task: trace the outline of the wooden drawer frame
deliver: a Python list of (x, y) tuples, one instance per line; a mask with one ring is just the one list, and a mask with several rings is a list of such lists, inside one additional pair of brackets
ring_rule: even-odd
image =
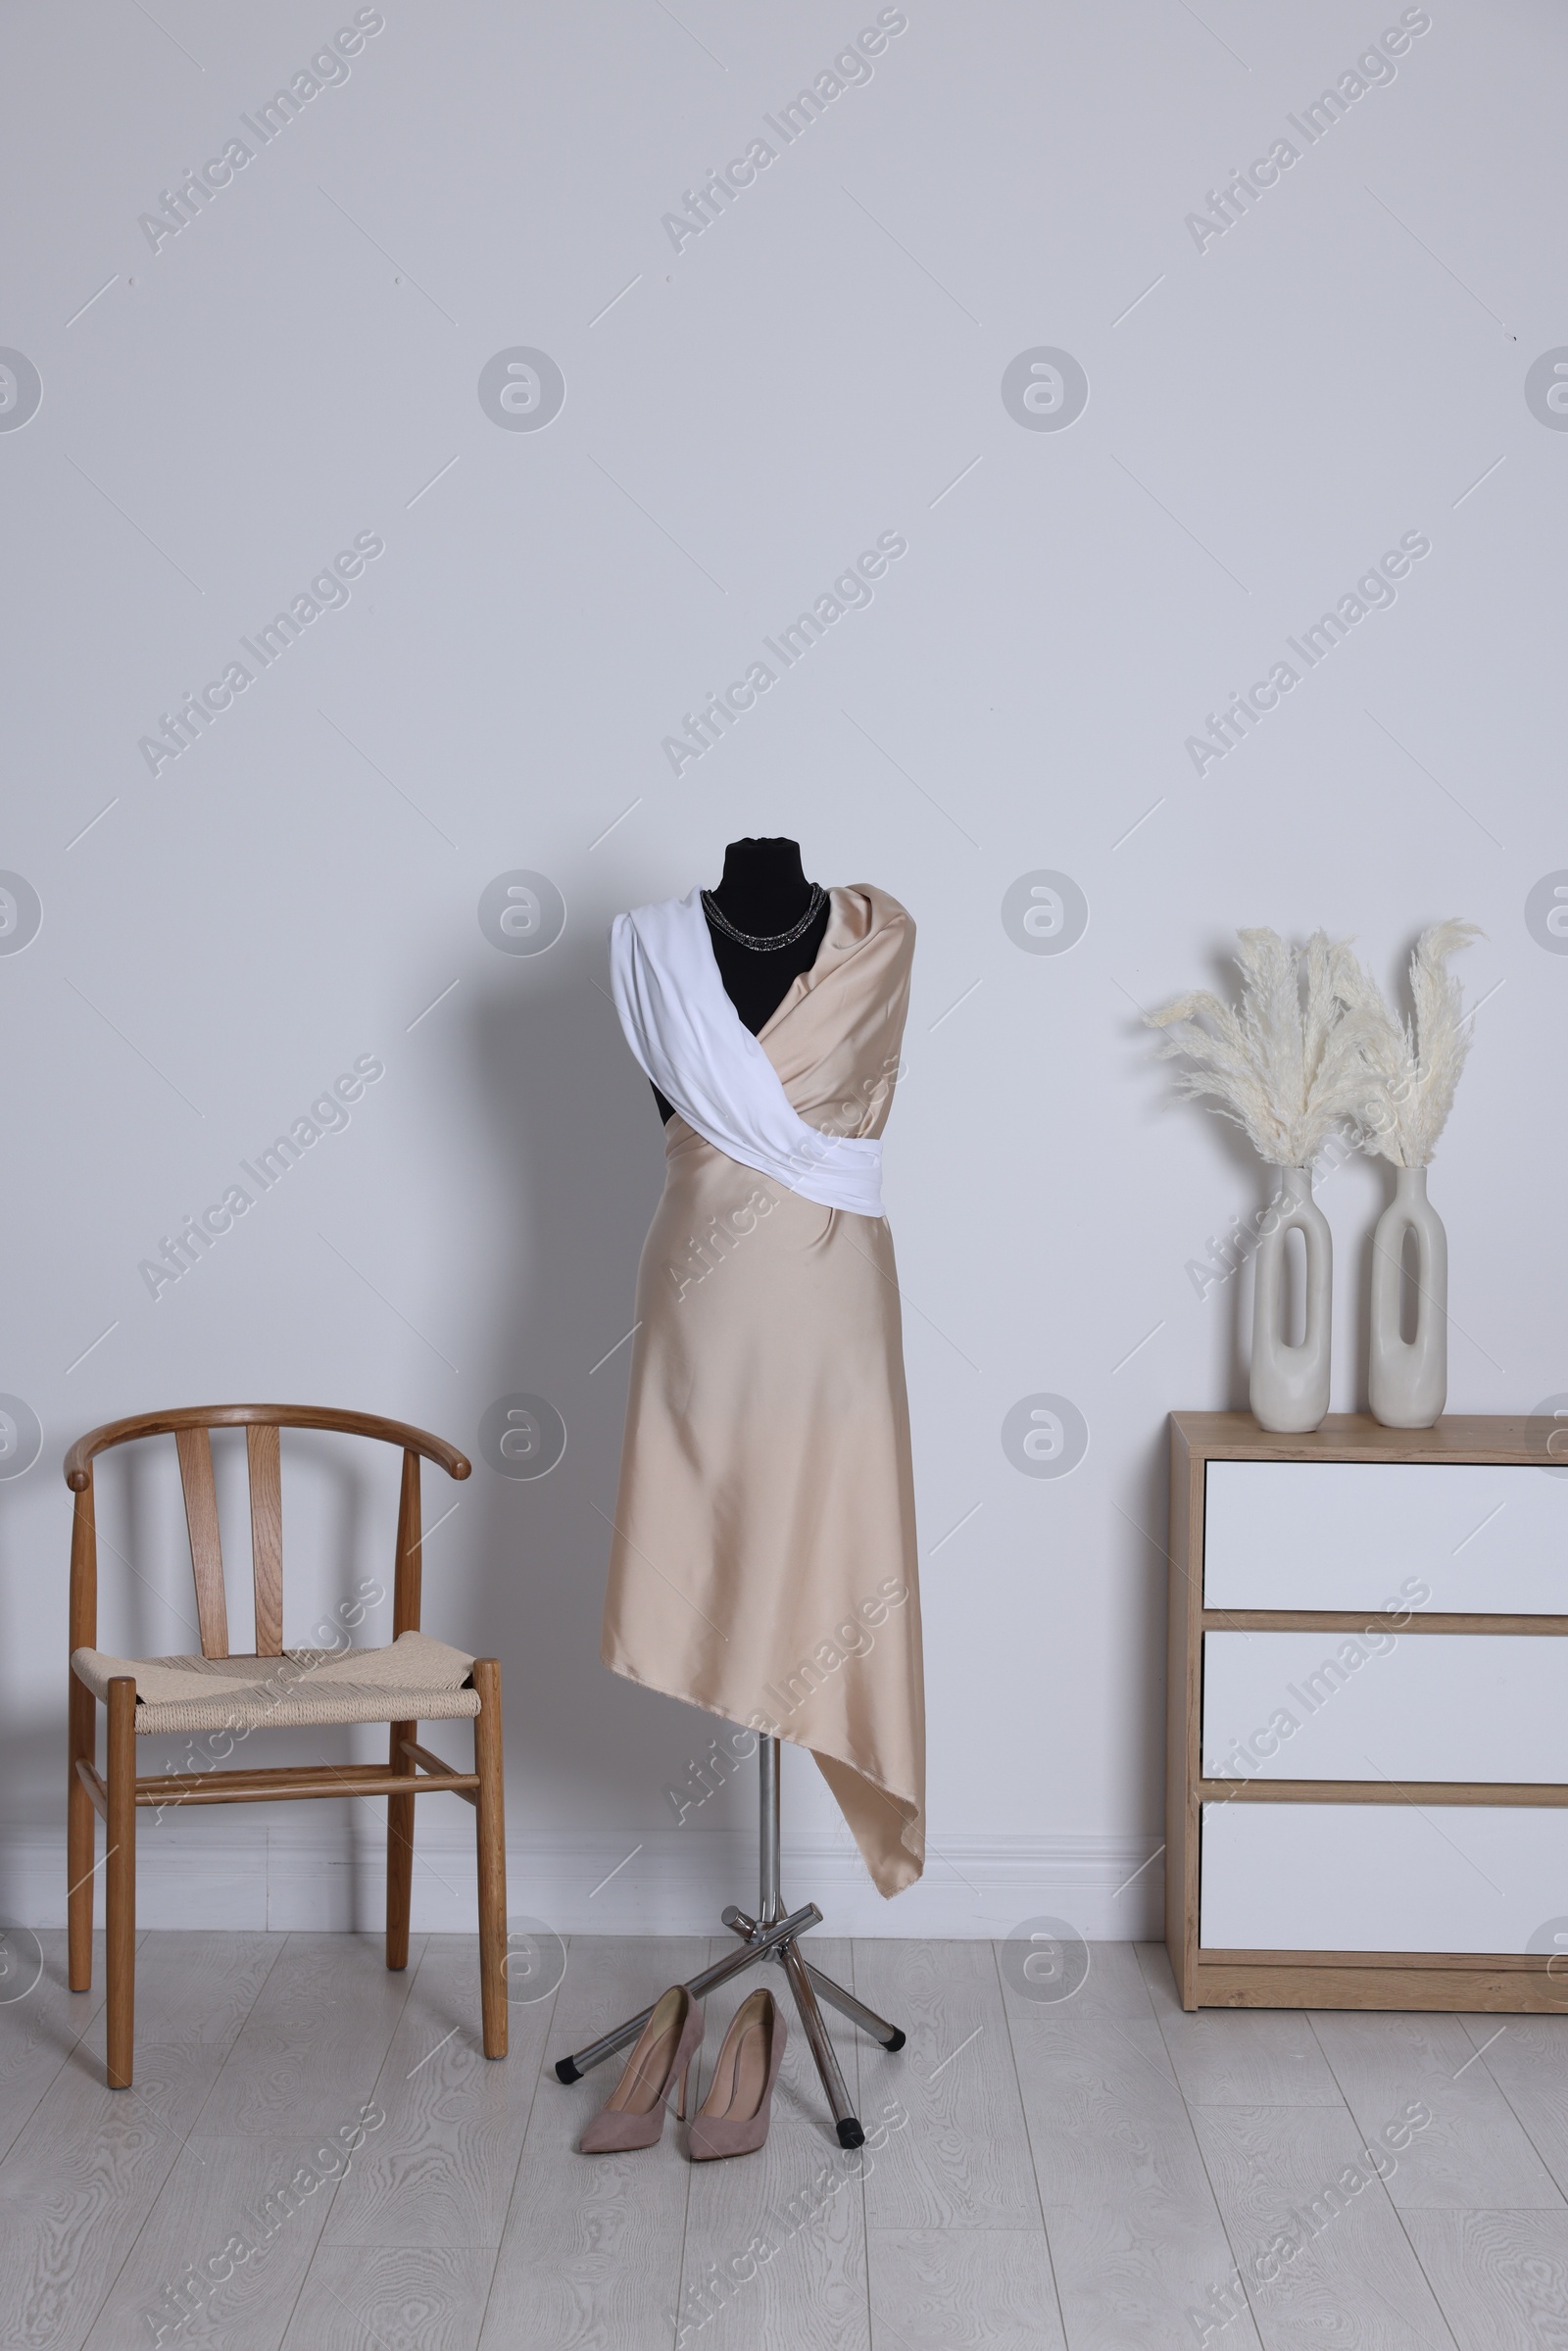
[[(1203, 1600), (1205, 1474), (1208, 1461), (1457, 1463), (1544, 1468), (1563, 1465), (1544, 1448), (1554, 1424), (1525, 1417), (1454, 1416), (1426, 1431), (1391, 1431), (1364, 1415), (1329, 1415), (1316, 1431), (1294, 1437), (1269, 1435), (1247, 1413), (1171, 1414), (1165, 1886), (1166, 1942), (1183, 2007), (1422, 2009), (1568, 2014), (1568, 1978), (1544, 1955), (1205, 1949), (1199, 1941), (1201, 1806), (1213, 1802), (1568, 1805), (1568, 1785), (1446, 1782), (1396, 1787), (1383, 1781), (1204, 1780), (1201, 1767), (1202, 1642), (1207, 1630), (1360, 1632), (1377, 1610), (1208, 1609)], [(1399, 1624), (1399, 1632), (1568, 1636), (1568, 1615), (1418, 1612)]]

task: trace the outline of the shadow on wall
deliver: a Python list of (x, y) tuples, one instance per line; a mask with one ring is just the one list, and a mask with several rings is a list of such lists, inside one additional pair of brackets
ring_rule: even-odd
[[(1210, 1116), (1203, 1121), (1203, 1133), (1225, 1161), (1226, 1173), (1213, 1186), (1213, 1225), (1207, 1233), (1172, 1237), (1172, 1244), (1183, 1248), (1189, 1260), (1206, 1267), (1223, 1261), (1212, 1244), (1226, 1245), (1229, 1227), (1217, 1203), (1228, 1199), (1251, 1203), (1242, 1211), (1243, 1221), (1267, 1205), (1273, 1187), (1270, 1173), (1243, 1132), (1226, 1119)], [(1199, 1311), (1216, 1317), (1220, 1336), (1214, 1343), (1213, 1375), (1221, 1393), (1204, 1399), (1207, 1409), (1243, 1410), (1248, 1406), (1250, 1350), (1251, 1274), (1250, 1259), (1206, 1289)], [(1146, 1092), (1143, 1122), (1150, 1130), (1152, 1161), (1168, 1147), (1167, 1121), (1192, 1117), (1193, 1105), (1181, 1097), (1171, 1082), (1170, 1065), (1155, 1053), (1154, 1032), (1142, 1020), (1129, 1016), (1123, 1030), (1129, 1041), (1129, 1078)], [(1216, 952), (1208, 984), (1223, 996), (1233, 985), (1233, 968), (1227, 959)], [(1164, 1476), (1163, 1429), (1159, 1438), (1160, 1475)]]
[(470, 1018), (471, 1082), (505, 1189), (516, 1204), (492, 1269), (486, 1401), (518, 1393), (544, 1396), (566, 1424), (565, 1453), (546, 1475), (507, 1477), (485, 1456), (476, 1424), (458, 1436), (474, 1460), (477, 1576), (471, 1626), (505, 1660), (511, 1835), (527, 1824), (564, 1832), (616, 1815), (633, 1826), (660, 1819), (661, 1790), (680, 1756), (697, 1752), (712, 1729), (706, 1716), (612, 1676), (599, 1661), (600, 1630), (625, 1403), (638, 1257), (664, 1177), (663, 1134), (651, 1090), (627, 1052), (608, 985), (608, 912), (588, 911), (546, 955), (497, 968)]

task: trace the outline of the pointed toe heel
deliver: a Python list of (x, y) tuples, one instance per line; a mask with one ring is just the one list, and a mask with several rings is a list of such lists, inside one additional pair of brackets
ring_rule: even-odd
[(633, 2049), (614, 2091), (585, 2129), (578, 2146), (584, 2154), (613, 2153), (652, 2146), (662, 2138), (666, 2108), (673, 2093), (678, 2094), (680, 2115), (684, 2118), (691, 2066), (704, 2034), (704, 2014), (684, 1985), (676, 1984), (662, 1994)]
[(720, 2048), (709, 2093), (690, 2125), (689, 2143), (692, 2160), (717, 2160), (759, 2150), (767, 2139), (771, 2105), (787, 2033), (783, 2017), (768, 1988), (754, 1991), (737, 2010)]

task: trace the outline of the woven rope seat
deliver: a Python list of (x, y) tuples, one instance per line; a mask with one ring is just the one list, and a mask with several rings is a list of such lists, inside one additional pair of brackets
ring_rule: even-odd
[(467, 1683), (473, 1658), (428, 1635), (410, 1631), (382, 1648), (284, 1650), (280, 1656), (209, 1658), (193, 1654), (130, 1660), (82, 1646), (72, 1652), (72, 1669), (105, 1705), (112, 1678), (131, 1675), (136, 1683), (135, 1732), (139, 1735), (183, 1734), (233, 1729), (279, 1728), (477, 1717), (479, 1694)]

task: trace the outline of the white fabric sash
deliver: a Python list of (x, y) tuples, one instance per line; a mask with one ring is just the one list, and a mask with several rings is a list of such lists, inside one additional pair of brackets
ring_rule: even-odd
[(884, 1214), (880, 1191), (881, 1140), (828, 1135), (799, 1118), (767, 1054), (745, 1025), (723, 987), (698, 887), (681, 900), (660, 902), (616, 915), (610, 929), (610, 958), (614, 1001), (629, 1048), (645, 1073), (697, 1133), (729, 1156), (821, 1205), (878, 1219)]

